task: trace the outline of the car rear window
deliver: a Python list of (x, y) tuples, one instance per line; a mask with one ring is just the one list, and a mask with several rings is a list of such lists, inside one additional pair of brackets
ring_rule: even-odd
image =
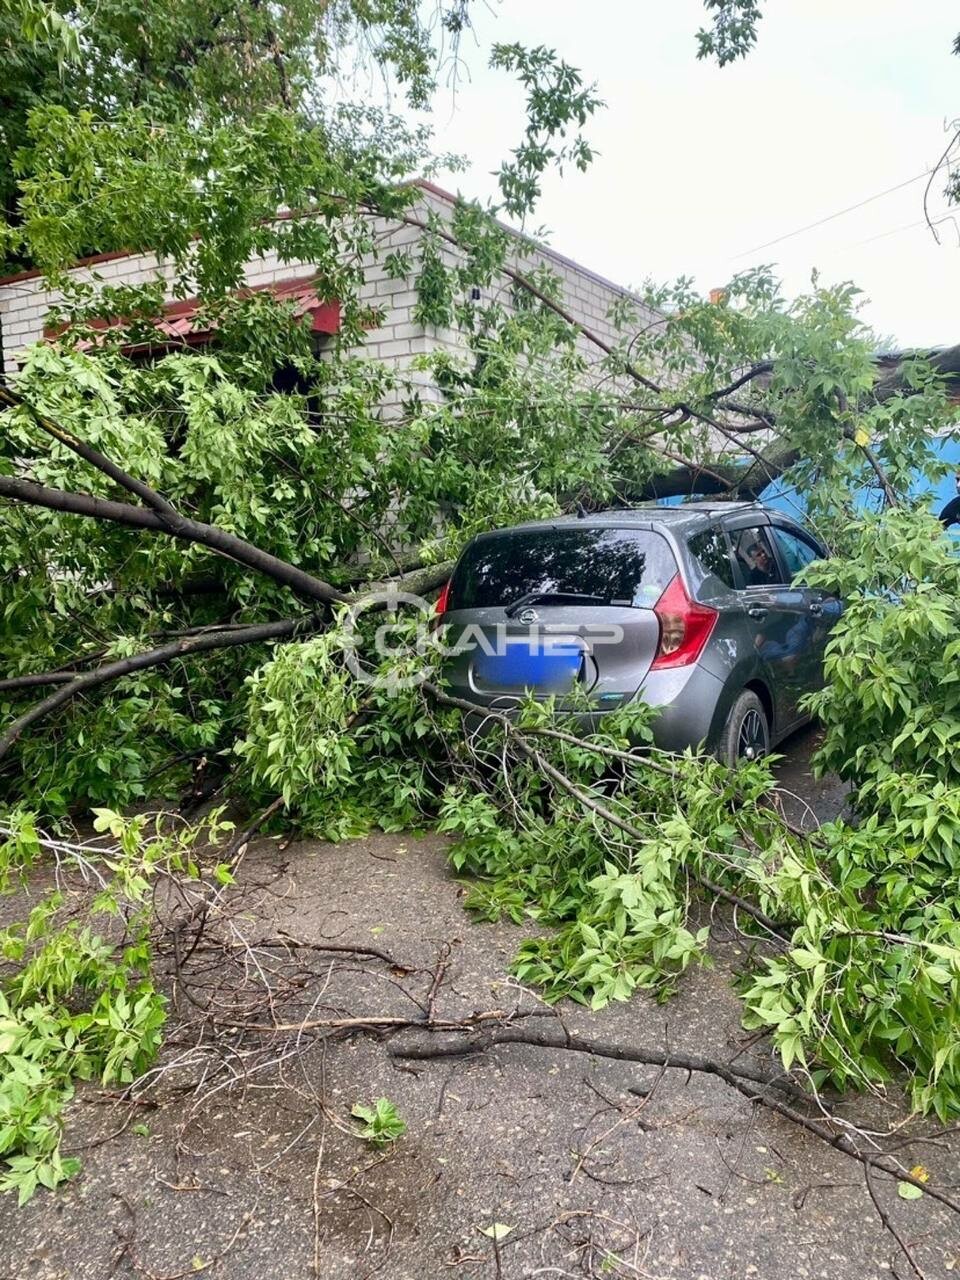
[(617, 528), (568, 527), (519, 530), (478, 537), (465, 551), (452, 577), (448, 608), (461, 609), (508, 606), (525, 597), (564, 595), (586, 597), (584, 604), (612, 603), (652, 607), (678, 569), (668, 541), (655, 531)]

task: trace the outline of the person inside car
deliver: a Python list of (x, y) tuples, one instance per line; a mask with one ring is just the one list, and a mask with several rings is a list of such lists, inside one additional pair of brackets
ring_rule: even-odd
[(747, 581), (747, 586), (769, 585), (776, 580), (775, 568), (767, 548), (759, 542), (753, 542), (747, 549), (750, 565)]
[(789, 665), (794, 666), (797, 660), (808, 648), (814, 633), (814, 626), (812, 618), (806, 614), (802, 614), (791, 624), (782, 640), (772, 638), (762, 631), (757, 633), (754, 643), (761, 657), (769, 661), (778, 659), (786, 661)]

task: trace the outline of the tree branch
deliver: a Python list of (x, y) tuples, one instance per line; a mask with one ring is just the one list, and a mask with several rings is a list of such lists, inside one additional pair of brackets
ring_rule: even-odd
[(362, 591), (358, 591), (351, 599), (359, 601), (372, 594), (395, 591), (418, 595), (424, 595), (438, 588), (451, 577), (456, 561), (448, 560), (437, 564), (419, 567), (408, 572), (399, 577), (373, 582), (366, 583)]
[[(642, 844), (648, 839), (642, 831), (599, 800), (582, 789), (526, 741), (525, 734), (506, 713), (447, 694), (435, 684), (425, 681), (420, 687), (437, 702), (493, 719), (503, 726), (521, 753), (533, 763), (539, 771), (588, 810)], [(694, 868), (689, 868), (689, 875), (709, 892), (721, 897), (750, 916), (782, 944), (785, 939), (785, 927), (768, 916), (754, 904), (709, 880)], [(584, 741), (583, 748), (589, 750), (591, 745)], [(642, 766), (642, 757), (635, 762)]]
[[(716, 1076), (730, 1084), (744, 1081), (767, 1088), (777, 1088), (799, 1099), (805, 1099), (806, 1095), (786, 1073), (772, 1076), (747, 1066), (733, 1068), (717, 1060), (701, 1056), (642, 1047), (634, 1047), (580, 1037), (563, 1027), (562, 1038), (508, 1024), (483, 1030), (474, 1030), (466, 1025), (449, 1029), (462, 1031), (461, 1039), (438, 1044), (432, 1041), (391, 1048), (390, 1057), (414, 1060), (430, 1060), (435, 1058), (457, 1056), (487, 1050), (502, 1044), (526, 1044), (539, 1048), (565, 1050), (616, 1060)], [(414, 1023), (412, 1027), (430, 1031), (446, 1028)]]
[(844, 428), (844, 437), (854, 442), (869, 464), (874, 473), (883, 492), (885, 506), (896, 507), (899, 503), (898, 497), (876, 455), (868, 443), (860, 443), (856, 437), (856, 431), (849, 425)]
[(179, 515), (175, 521), (169, 520), (158, 511), (85, 494), (49, 488), (17, 477), (0, 475), (0, 496), (25, 504), (104, 520), (147, 531), (164, 533), (181, 540), (205, 546), (216, 553), (263, 574), (311, 600), (330, 603), (347, 601), (348, 597), (330, 584), (217, 527)]
[(636, 490), (623, 494), (631, 500), (647, 500), (666, 497), (699, 494), (737, 495), (746, 499), (754, 499), (772, 482), (797, 462), (801, 455), (798, 449), (785, 449), (760, 463), (755, 461), (748, 464), (714, 463), (708, 468), (691, 463), (674, 469), (661, 475), (652, 477)]
[(157, 648), (103, 665), (78, 675), (35, 704), (12, 722), (0, 736), (0, 761), (26, 729), (78, 695), (111, 681), (140, 671), (203, 652), (264, 642), (315, 630), (323, 621), (317, 616), (305, 618), (289, 619), (225, 631), (207, 632), (194, 637), (182, 638)]
[(85, 443), (71, 432), (50, 418), (14, 391), (0, 377), (0, 407), (25, 409), (41, 429), (51, 437), (64, 445), (122, 487), (141, 499), (148, 507), (154, 510), (164, 519), (176, 523), (181, 517), (173, 506), (149, 486), (130, 475), (97, 450)]
[[(860, 1151), (846, 1128), (832, 1129), (829, 1124), (805, 1115), (770, 1093), (773, 1087), (784, 1087), (795, 1093), (800, 1092), (789, 1081), (766, 1077), (747, 1068), (733, 1068), (719, 1061), (698, 1056), (645, 1048), (634, 1048), (588, 1039), (567, 1032), (562, 1039), (507, 1025), (438, 1046), (430, 1044), (391, 1048), (391, 1057), (420, 1060), (484, 1051), (501, 1044), (524, 1044), (545, 1049), (567, 1051), (716, 1076), (752, 1102), (757, 1102), (807, 1131), (829, 1146), (867, 1167), (914, 1186), (955, 1213), (960, 1214), (960, 1203), (928, 1182), (924, 1182), (902, 1169), (894, 1158), (881, 1152)], [(427, 1026), (423, 1030), (443, 1030)]]
[(51, 671), (35, 674), (31, 674), (15, 677), (0, 679), (0, 692), (14, 692), (24, 689), (64, 684), (75, 678), (75, 672), (55, 672)]
[(309, 599), (330, 602), (344, 602), (347, 598), (331, 585), (214, 526), (185, 517), (161, 495), (43, 413), (0, 380), (0, 407), (25, 409), (43, 431), (64, 445), (117, 484), (142, 500), (144, 508), (48, 489), (14, 477), (0, 476), (0, 495), (53, 509), (94, 516), (142, 528), (166, 532), (174, 537), (207, 546), (214, 551), (275, 579)]
[(725, 399), (743, 386), (759, 377), (772, 372), (774, 365), (773, 361), (765, 361), (753, 366), (738, 378), (726, 386), (715, 390), (709, 394), (708, 399), (715, 402)]

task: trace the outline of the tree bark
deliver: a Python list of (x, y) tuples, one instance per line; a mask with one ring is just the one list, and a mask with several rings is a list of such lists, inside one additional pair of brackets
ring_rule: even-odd
[[(960, 344), (940, 351), (911, 353), (918, 357), (926, 359), (934, 370), (942, 376), (951, 399), (956, 399), (960, 390)], [(897, 394), (913, 394), (915, 390), (906, 383), (902, 368), (902, 360), (908, 358), (910, 352), (902, 358), (900, 363), (880, 379), (873, 388), (873, 396), (880, 401), (886, 400)]]
[(753, 500), (772, 482), (800, 459), (800, 450), (786, 449), (760, 462), (753, 460), (742, 463), (712, 463), (708, 469), (692, 463), (651, 478), (637, 489), (623, 492), (621, 496), (632, 501), (642, 501), (675, 496), (715, 495)]

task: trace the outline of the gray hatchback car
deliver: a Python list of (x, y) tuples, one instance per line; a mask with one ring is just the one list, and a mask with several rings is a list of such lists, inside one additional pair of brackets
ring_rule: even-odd
[(657, 745), (672, 751), (703, 744), (730, 764), (762, 755), (807, 719), (799, 705), (802, 695), (822, 684), (822, 655), (828, 631), (840, 612), (839, 600), (794, 581), (801, 568), (829, 553), (819, 541), (789, 517), (755, 503), (699, 502), (676, 507), (646, 507), (543, 521), (483, 534), (468, 543), (438, 604), (451, 650), (445, 672), (451, 691), (480, 707), (508, 708), (527, 693), (581, 703), (584, 694), (598, 713), (638, 697), (660, 710), (653, 727)]

